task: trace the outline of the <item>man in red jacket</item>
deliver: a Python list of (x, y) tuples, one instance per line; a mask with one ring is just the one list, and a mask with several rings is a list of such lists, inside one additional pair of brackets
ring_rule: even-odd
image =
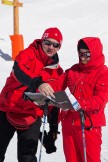
[[(63, 73), (62, 69), (59, 65), (59, 59), (57, 53), (61, 47), (63, 38), (61, 33), (59, 29), (55, 27), (49, 28), (45, 30), (41, 39), (36, 39), (33, 43), (29, 45), (29, 47), (19, 53), (15, 60), (12, 71), (6, 81), (6, 83), (1, 92), (0, 97), (0, 162), (3, 162), (5, 158), (5, 154), (9, 143), (13, 136), (16, 130), (17, 133), (18, 143), (17, 149), (18, 147), (18, 162), (37, 162), (37, 159), (35, 155), (37, 151), (38, 141), (40, 130), (41, 122), (41, 118), (43, 115), (43, 110), (38, 107), (34, 103), (24, 99), (24, 91), (36, 92), (37, 87), (40, 83), (48, 81), (57, 79), (59, 75)], [(51, 121), (50, 130), (50, 137), (53, 136), (53, 133), (57, 134), (57, 121), (55, 119)], [(57, 150), (47, 150), (48, 153), (50, 153)], [(56, 114), (57, 115), (57, 111)]]
[[(74, 65), (63, 74), (55, 81), (48, 84), (46, 83), (41, 84), (38, 89), (39, 89), (42, 94), (47, 95), (54, 97), (53, 92), (63, 90), (67, 87), (71, 90), (70, 91), (75, 97), (78, 101), (80, 103), (81, 107), (85, 113), (85, 145), (83, 145), (82, 130), (81, 125), (80, 116), (79, 112), (72, 110), (66, 111), (62, 111), (61, 114), (62, 129), (63, 137), (63, 145), (66, 161), (67, 162), (101, 162), (100, 155), (101, 155), (102, 133), (102, 126), (106, 126), (106, 122), (104, 110), (107, 102), (108, 102), (108, 68), (104, 65), (105, 61), (105, 59), (103, 53), (103, 49), (102, 44), (99, 38), (95, 37), (85, 37), (78, 41), (78, 49), (79, 63)], [(87, 129), (90, 127), (90, 119), (92, 120), (93, 128), (90, 130)], [(86, 146), (86, 155), (84, 151)], [(88, 118), (87, 114), (91, 117), (89, 118)]]

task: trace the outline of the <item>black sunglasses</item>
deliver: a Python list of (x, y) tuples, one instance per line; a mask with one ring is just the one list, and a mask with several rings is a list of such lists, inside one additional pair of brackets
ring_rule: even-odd
[(60, 44), (58, 43), (52, 42), (48, 40), (43, 40), (45, 44), (46, 45), (51, 46), (49, 45), (53, 45), (54, 48), (56, 48), (60, 47)]
[(91, 52), (79, 52), (79, 57), (83, 57), (83, 56), (87, 58), (91, 56), (90, 53)]

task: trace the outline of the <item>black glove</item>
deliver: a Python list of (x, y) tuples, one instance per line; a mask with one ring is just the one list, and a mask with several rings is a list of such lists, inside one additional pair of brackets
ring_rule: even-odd
[[(46, 151), (46, 153), (50, 154), (51, 153), (56, 152), (57, 149), (55, 145), (55, 142), (57, 138), (57, 134), (60, 134), (60, 132), (58, 132), (58, 108), (54, 107), (50, 113), (49, 112), (48, 119), (49, 126), (49, 130), (48, 134), (45, 130), (44, 132), (43, 145), (45, 147)], [(39, 137), (41, 141), (42, 136), (42, 133), (40, 133), (40, 137)]]
[[(47, 133), (45, 130), (44, 132), (43, 145), (45, 147), (47, 155), (48, 154), (52, 154), (50, 153), (56, 152), (57, 149), (55, 145), (55, 141), (57, 138), (57, 136), (58, 132), (54, 132), (50, 131)], [(40, 137), (39, 135), (40, 142), (42, 137), (42, 132), (40, 132)]]
[(49, 126), (50, 131), (54, 132), (58, 132), (58, 115), (59, 109), (55, 107), (51, 110), (51, 111), (48, 116), (48, 120)]

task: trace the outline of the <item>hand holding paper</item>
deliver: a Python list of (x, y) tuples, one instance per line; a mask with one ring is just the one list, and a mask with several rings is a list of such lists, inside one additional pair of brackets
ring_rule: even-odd
[(45, 83), (41, 84), (38, 88), (38, 90), (45, 96), (52, 96), (50, 97), (55, 98), (54, 93), (53, 95), (54, 91), (53, 89), (48, 83)]

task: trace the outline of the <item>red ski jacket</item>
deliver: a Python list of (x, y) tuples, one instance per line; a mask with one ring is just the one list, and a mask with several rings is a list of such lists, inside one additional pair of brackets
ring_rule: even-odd
[(37, 116), (42, 116), (43, 114), (43, 110), (42, 110), (32, 102), (29, 101), (24, 99), (24, 92), (27, 91), (36, 92), (36, 88), (37, 88), (41, 81), (48, 81), (56, 79), (59, 75), (63, 73), (63, 69), (59, 66), (59, 61), (57, 53), (53, 58), (49, 58), (43, 51), (41, 47), (41, 40), (35, 40), (29, 47), (19, 53), (19, 54), (16, 58), (13, 68), (13, 69), (9, 77), (7, 78), (6, 83), (0, 94), (0, 110), (5, 112), (7, 113), (7, 117), (11, 116), (12, 118), (12, 122), (14, 122), (14, 120), (19, 120), (16, 122), (20, 122), (22, 118), (26, 118), (28, 119), (26, 124), (29, 124), (33, 122), (32, 119), (34, 116), (35, 120)]
[[(87, 112), (91, 119), (93, 123), (93, 126), (102, 126), (106, 124), (104, 109), (108, 100), (108, 69), (104, 64), (104, 56), (102, 52), (102, 45), (99, 39), (90, 37), (88, 39), (87, 37), (82, 40), (87, 44), (87, 45), (90, 51), (91, 55), (90, 61), (86, 65), (82, 64), (80, 59), (78, 64), (76, 64), (69, 69), (63, 74), (55, 81), (54, 82), (50, 82), (50, 84), (54, 89), (56, 91), (64, 90), (67, 86), (69, 88), (71, 92), (76, 98), (80, 104), (83, 110), (84, 108), (85, 112)], [(61, 116), (61, 120), (65, 119), (65, 117), (70, 117), (73, 125), (80, 125), (80, 119), (79, 112), (77, 112), (69, 110), (70, 111), (63, 112), (62, 110)], [(89, 118), (85, 115), (86, 119), (86, 126), (90, 126), (90, 122)]]

